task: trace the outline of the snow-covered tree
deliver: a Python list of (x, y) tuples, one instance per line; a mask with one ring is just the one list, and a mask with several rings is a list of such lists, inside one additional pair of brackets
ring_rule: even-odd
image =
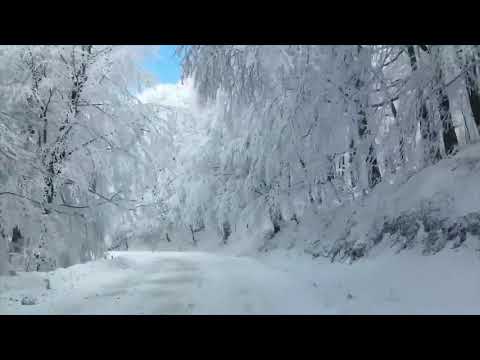
[[(14, 229), (22, 236), (25, 245), (17, 249), (27, 270), (66, 265), (95, 258), (104, 252), (106, 229), (127, 213), (134, 212), (156, 183), (156, 176), (164, 158), (156, 152), (160, 142), (168, 149), (169, 137), (156, 113), (142, 103), (131, 93), (134, 86), (143, 80), (143, 75), (136, 69), (133, 49), (127, 47), (77, 45), (73, 46), (4, 46), (0, 49), (2, 81), (0, 92), (2, 108), (2, 162), (3, 166), (1, 195), (2, 223), (6, 241), (11, 242)], [(156, 145), (152, 151), (152, 141)]]
[(307, 209), (315, 211), (321, 208), (330, 208), (365, 195), (383, 180), (396, 181), (412, 171), (416, 171), (454, 153), (461, 142), (473, 141), (477, 135), (470, 135), (465, 141), (461, 134), (472, 134), (472, 121), (458, 121), (459, 113), (476, 121), (476, 102), (478, 82), (478, 56), (476, 46), (453, 47), (424, 45), (288, 46), (253, 46), (248, 45), (200, 46), (181, 47), (185, 78), (193, 78), (200, 100), (221, 109), (218, 116), (210, 125), (206, 142), (191, 153), (190, 171), (198, 176), (183, 177), (183, 185), (179, 189), (182, 217), (190, 223), (212, 223), (228, 238), (235, 223), (244, 221), (256, 206), (270, 225), (269, 236), (274, 235), (286, 221), (301, 221), (301, 213)]

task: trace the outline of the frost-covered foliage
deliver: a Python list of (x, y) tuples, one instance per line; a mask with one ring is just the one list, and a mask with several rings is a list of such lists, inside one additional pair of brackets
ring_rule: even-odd
[(316, 213), (362, 200), (381, 183), (394, 183), (455, 153), (459, 146), (477, 141), (480, 122), (479, 68), (480, 54), (478, 46), (435, 46), (425, 45), (291, 46), (209, 45), (180, 48), (184, 61), (184, 77), (193, 79), (201, 103), (217, 109), (198, 132), (203, 135), (187, 155), (188, 161), (176, 166), (183, 175), (175, 182), (176, 220), (181, 219), (190, 230), (194, 244), (197, 231), (214, 230), (219, 236), (219, 241), (225, 244), (237, 237), (243, 241), (255, 234), (263, 239), (264, 243), (275, 242), (275, 236), (285, 225), (302, 223), (304, 214)]
[[(304, 233), (313, 224), (335, 216), (335, 231), (327, 226), (305, 247), (316, 254), (327, 252), (333, 258), (364, 253), (386, 236), (396, 236), (400, 222), (416, 230), (417, 226), (407, 219), (421, 217), (424, 225), (432, 220), (421, 206), (410, 214), (406, 208), (381, 220), (371, 214), (377, 206), (386, 186), (397, 188), (407, 179), (453, 156), (462, 146), (478, 141), (480, 121), (479, 46), (382, 45), (332, 46), (294, 45), (190, 46), (178, 49), (183, 58), (184, 84), (162, 86), (162, 96), (158, 96), (160, 87), (145, 89), (145, 76), (136, 69), (135, 55), (147, 50), (139, 46), (0, 46), (0, 273), (12, 266), (28, 270), (43, 270), (89, 260), (101, 255), (105, 248), (120, 249), (139, 246), (153, 250), (162, 246), (180, 247), (229, 245), (264, 250), (283, 244), (282, 229), (294, 228)], [(470, 223), (478, 208), (449, 220), (444, 215), (434, 227), (440, 241), (430, 241), (432, 250), (455, 234), (478, 233)], [(286, 247), (294, 246), (299, 238), (287, 240)], [(364, 217), (353, 216), (352, 210), (365, 213)], [(352, 237), (360, 230), (365, 232), (357, 240)]]
[(0, 46), (0, 228), (3, 234), (0, 240), (0, 271), (7, 269), (7, 263), (22, 270), (44, 270), (86, 261), (100, 256), (105, 249), (106, 231), (144, 202), (137, 197), (151, 197), (164, 156), (156, 151), (161, 143), (168, 150), (169, 136), (160, 127), (161, 123), (154, 111), (140, 102), (131, 92), (141, 92), (142, 88), (132, 90), (146, 79), (136, 70), (135, 57), (139, 52), (131, 47), (111, 46), (74, 45), (70, 46)]

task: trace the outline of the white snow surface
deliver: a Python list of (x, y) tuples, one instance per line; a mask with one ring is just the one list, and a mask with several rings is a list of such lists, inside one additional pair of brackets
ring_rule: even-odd
[[(478, 254), (470, 249), (463, 248), (457, 251), (448, 250), (428, 257), (409, 252), (367, 258), (351, 264), (330, 263), (326, 258), (312, 261), (311, 257), (290, 251), (275, 251), (259, 258), (237, 257), (211, 253), (166, 251), (162, 252), (113, 252), (105, 259), (77, 265), (47, 273), (20, 273), (16, 276), (0, 276), (0, 314), (240, 314), (480, 314), (480, 262)], [(20, 305), (24, 296), (34, 297), (38, 300), (36, 305)], [(50, 280), (51, 290), (46, 289), (46, 278)]]
[[(281, 270), (266, 266), (252, 259), (193, 252), (115, 252), (112, 259), (96, 261), (56, 270), (50, 273), (20, 273), (19, 276), (1, 277), (0, 313), (5, 314), (264, 314), (327, 313), (331, 311), (323, 306), (313, 287)], [(21, 299), (25, 296), (34, 296), (39, 300), (37, 305), (21, 305)], [(50, 279), (51, 289), (47, 291), (44, 278)]]

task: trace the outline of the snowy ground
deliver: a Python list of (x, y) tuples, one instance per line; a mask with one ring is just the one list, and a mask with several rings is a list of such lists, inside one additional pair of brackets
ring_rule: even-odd
[(297, 255), (293, 252), (280, 251), (265, 258), (266, 264), (286, 271), (290, 274), (314, 285), (324, 306), (331, 308), (338, 314), (480, 314), (480, 253), (466, 247), (454, 251), (446, 249), (435, 255), (425, 256), (414, 250), (396, 254), (383, 249), (376, 255), (362, 259), (350, 265), (343, 263), (332, 263), (328, 260), (319, 258), (314, 261), (304, 255)]
[[(353, 264), (332, 264), (320, 259), (315, 260), (288, 252), (277, 252), (259, 259), (190, 252), (112, 252), (113, 259), (97, 261), (47, 273), (22, 273), (17, 276), (0, 277), (0, 314), (7, 314), (379, 314), (480, 314), (480, 259), (470, 250), (456, 252), (446, 251), (427, 257), (410, 253), (366, 259)], [(39, 302), (35, 305), (20, 305), (23, 296), (33, 296)], [(50, 280), (51, 290), (46, 289), (45, 277)]]
[[(8, 277), (1, 277), (0, 313), (7, 314), (258, 314), (327, 313), (331, 311), (323, 306), (314, 288), (283, 271), (274, 269), (251, 259), (190, 252), (118, 252), (112, 254), (114, 258), (60, 269), (48, 274), (34, 273), (23, 273), (18, 276)], [(34, 296), (39, 300), (37, 305), (21, 305), (21, 299), (25, 296)], [(51, 289), (46, 289), (44, 278), (49, 278)]]

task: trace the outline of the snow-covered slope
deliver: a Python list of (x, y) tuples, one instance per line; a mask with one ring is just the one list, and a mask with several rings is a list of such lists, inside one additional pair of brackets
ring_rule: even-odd
[[(306, 209), (298, 224), (291, 220), (282, 222), (280, 232), (268, 239), (262, 234), (261, 223), (233, 236), (231, 249), (239, 254), (254, 254), (260, 250), (266, 252), (276, 249), (299, 249), (308, 253), (315, 257), (327, 257), (333, 261), (346, 260), (352, 261), (381, 252), (386, 248), (398, 252), (408, 249), (427, 255), (435, 254), (444, 249), (454, 249), (460, 247), (467, 247), (473, 252), (480, 248), (480, 143), (463, 148), (456, 156), (441, 161), (416, 173), (407, 174), (395, 183), (382, 182), (369, 194), (362, 199), (344, 203), (343, 205), (332, 209)], [(266, 218), (265, 227), (271, 226)], [(251, 218), (255, 219), (256, 214), (252, 211)]]
[(480, 314), (480, 253), (463, 248), (455, 251), (443, 251), (433, 256), (425, 256), (407, 251), (396, 254), (385, 250), (379, 255), (365, 257), (352, 264), (333, 262), (320, 257), (314, 261), (305, 254), (282, 250), (276, 250), (261, 257), (262, 261), (272, 267), (283, 269), (292, 275), (316, 287), (319, 298), (327, 308), (333, 308), (336, 314)]

